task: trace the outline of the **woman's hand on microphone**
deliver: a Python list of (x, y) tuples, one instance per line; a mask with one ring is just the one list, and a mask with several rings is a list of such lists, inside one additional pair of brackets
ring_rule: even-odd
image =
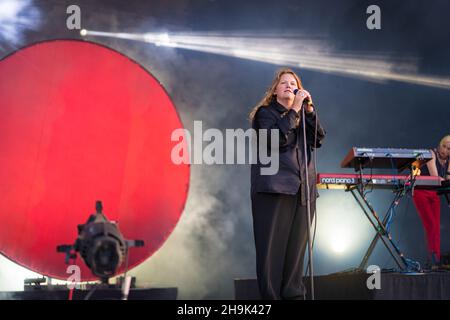
[[(292, 107), (297, 113), (299, 113), (303, 104), (305, 101), (305, 99), (310, 99), (308, 100), (312, 101), (310, 93), (307, 90), (299, 89), (296, 95), (295, 96)], [(314, 110), (312, 106), (310, 105), (308, 105), (306, 109), (306, 112), (309, 113), (313, 112)]]

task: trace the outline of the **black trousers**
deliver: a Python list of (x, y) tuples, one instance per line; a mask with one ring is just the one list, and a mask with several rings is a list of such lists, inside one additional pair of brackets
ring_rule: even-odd
[[(289, 299), (297, 299), (302, 298), (306, 291), (303, 281), (304, 257), (308, 240), (307, 227), (307, 207), (301, 205), (300, 194), (292, 195), (269, 193), (253, 193), (252, 198), (252, 209), (256, 256), (257, 278), (262, 299), (270, 300)], [(311, 222), (314, 216), (315, 201), (311, 201)]]

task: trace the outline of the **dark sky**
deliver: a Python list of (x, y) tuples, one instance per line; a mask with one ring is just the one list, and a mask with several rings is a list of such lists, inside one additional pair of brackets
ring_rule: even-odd
[[(378, 1), (345, 0), (285, 1), (124, 1), (120, 0), (98, 1), (91, 0), (75, 1), (38, 0), (33, 3), (40, 13), (40, 23), (25, 29), (22, 41), (11, 43), (2, 38), (0, 57), (12, 52), (17, 48), (39, 41), (61, 38), (80, 38), (77, 31), (66, 30), (67, 5), (78, 4), (82, 11), (82, 28), (112, 32), (211, 32), (233, 33), (242, 31), (277, 34), (302, 34), (323, 40), (337, 51), (354, 55), (383, 54), (399, 60), (412, 56), (417, 59), (419, 74), (450, 77), (450, 2), (446, 0), (420, 1), (416, 0)], [(190, 195), (183, 217), (174, 233), (156, 255), (134, 270), (141, 285), (178, 286), (181, 298), (233, 298), (233, 278), (255, 278), (253, 235), (250, 210), (248, 166), (194, 166), (192, 168)], [(312, 93), (328, 137), (319, 155), (319, 172), (350, 172), (339, 167), (340, 162), (352, 146), (420, 148), (434, 147), (443, 136), (450, 133), (450, 90), (391, 81), (377, 82), (308, 70), (295, 69), (302, 77), (304, 86)], [(247, 114), (267, 89), (278, 66), (265, 63), (179, 49), (157, 47), (151, 44), (104, 38), (92, 38), (88, 40), (104, 44), (133, 58), (159, 79), (173, 100), (186, 127), (191, 129), (193, 120), (202, 120), (205, 126), (219, 129), (248, 127)], [(369, 243), (372, 230), (349, 196), (342, 191), (322, 191), (319, 203), (317, 234), (316, 274), (325, 274), (356, 266)], [(410, 198), (405, 198), (401, 205), (393, 225), (393, 233), (406, 255), (425, 264), (426, 252), (421, 224)], [(339, 207), (342, 220), (355, 224), (355, 233), (365, 232), (366, 236), (358, 243), (353, 243), (353, 251), (347, 255), (337, 256), (324, 245), (326, 236), (323, 226), (333, 213), (333, 207)], [(374, 31), (366, 29), (366, 7), (372, 4), (380, 5), (382, 17), (382, 29)], [(442, 251), (450, 251), (450, 210), (443, 205), (442, 216)], [(374, 192), (370, 199), (381, 213), (387, 208), (391, 194)], [(378, 245), (372, 262), (383, 267), (392, 267), (392, 262), (382, 246)], [(346, 210), (353, 210), (346, 218)], [(320, 218), (321, 210), (326, 213)]]

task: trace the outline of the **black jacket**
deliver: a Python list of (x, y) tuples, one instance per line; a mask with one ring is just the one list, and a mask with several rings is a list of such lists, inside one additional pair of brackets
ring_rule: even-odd
[[(260, 192), (278, 193), (295, 195), (299, 190), (306, 190), (305, 167), (303, 141), (303, 130), (301, 118), (297, 112), (293, 109), (289, 110), (274, 100), (269, 106), (263, 106), (259, 108), (253, 120), (252, 126), (258, 133), (258, 129), (269, 129), (268, 135), (270, 136), (270, 129), (279, 129), (279, 172), (273, 175), (261, 175), (260, 170), (262, 166), (259, 160), (259, 151), (258, 154), (258, 160), (256, 164), (252, 164), (251, 171), (251, 193)], [(311, 194), (311, 200), (315, 200), (317, 196), (316, 183), (316, 174), (314, 166), (314, 145), (316, 141), (316, 147), (320, 147), (325, 136), (325, 131), (318, 122), (317, 125), (317, 135), (315, 135), (316, 121), (316, 114), (314, 112), (305, 116), (307, 143), (307, 154), (309, 174), (309, 182)], [(306, 193), (301, 191), (302, 199), (302, 204), (306, 206)], [(299, 121), (299, 125), (295, 124)], [(258, 138), (257, 142), (259, 146)]]

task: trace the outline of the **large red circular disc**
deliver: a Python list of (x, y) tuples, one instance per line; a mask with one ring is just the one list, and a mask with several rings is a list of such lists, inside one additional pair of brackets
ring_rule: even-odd
[[(116, 51), (94, 43), (72, 40), (57, 40), (39, 43), (17, 51), (0, 61), (0, 252), (13, 261), (40, 274), (62, 279), (68, 278), (63, 253), (56, 253), (56, 245), (73, 244), (77, 236), (77, 224), (83, 224), (95, 210), (95, 200), (102, 200), (106, 217), (117, 222), (125, 239), (143, 239), (146, 247), (130, 249), (129, 267), (136, 266), (152, 255), (164, 242), (176, 225), (184, 208), (189, 185), (189, 165), (174, 165), (171, 159), (171, 151), (174, 144), (171, 140), (172, 131), (183, 127), (174, 106), (166, 92), (155, 78), (137, 63)], [(96, 279), (79, 259), (82, 280)]]

